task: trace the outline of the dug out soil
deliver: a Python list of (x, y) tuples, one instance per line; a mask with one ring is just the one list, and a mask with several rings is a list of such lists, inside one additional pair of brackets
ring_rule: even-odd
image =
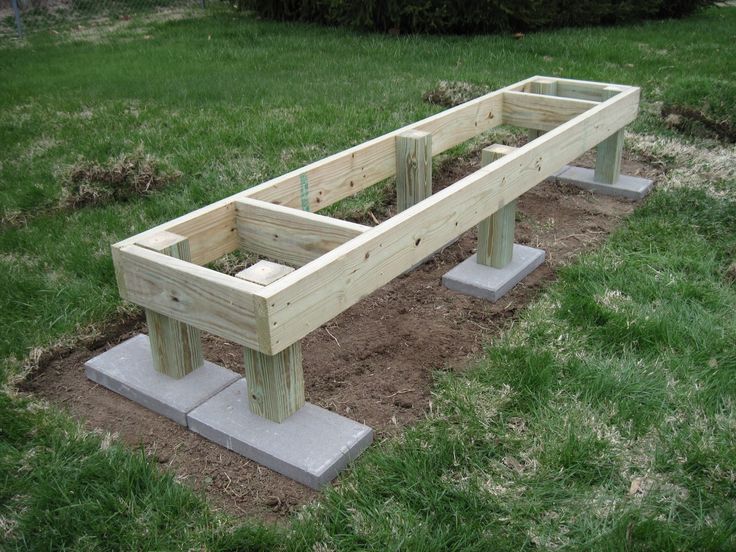
[[(474, 229), (415, 269), (378, 290), (302, 340), (307, 400), (375, 428), (375, 447), (380, 441), (423, 418), (429, 407), (433, 372), (443, 370), (461, 370), (477, 359), (484, 345), (492, 345), (521, 309), (532, 301), (554, 279), (556, 269), (603, 240), (634, 207), (632, 202), (592, 194), (550, 179), (522, 196), (518, 204), (516, 242), (546, 250), (546, 262), (496, 304), (449, 291), (440, 284), (442, 275), (475, 252), (476, 238)], [(111, 432), (129, 446), (143, 449), (181, 481), (204, 493), (212, 505), (234, 514), (279, 522), (294, 509), (318, 497), (318, 493), (211, 442), (85, 379), (83, 362), (146, 328), (140, 318), (119, 324), (101, 340), (51, 357), (24, 382), (23, 388), (70, 412), (90, 428)], [(205, 358), (242, 373), (242, 348), (215, 336), (204, 336)], [(435, 176), (435, 191), (480, 168), (477, 154), (445, 163)], [(623, 173), (657, 179), (656, 169), (625, 159)], [(578, 165), (591, 166), (592, 156), (588, 155), (577, 161)]]

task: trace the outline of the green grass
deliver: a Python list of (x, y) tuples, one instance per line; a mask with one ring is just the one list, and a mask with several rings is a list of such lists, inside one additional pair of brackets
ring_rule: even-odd
[[(678, 144), (679, 153), (637, 140), (634, 147), (668, 163), (668, 186), (645, 203), (601, 249), (561, 271), (558, 282), (474, 368), (463, 374), (437, 374), (430, 417), (397, 439), (372, 447), (337, 489), (328, 491), (319, 505), (297, 516), (288, 529), (265, 528), (212, 513), (207, 504), (140, 453), (128, 451), (105, 436), (87, 435), (60, 413), (8, 391), (0, 396), (0, 548), (27, 550), (190, 549), (231, 550), (505, 550), (562, 548), (580, 550), (731, 550), (736, 548), (736, 317), (736, 290), (725, 274), (736, 253), (736, 183), (713, 145)], [(646, 102), (665, 101), (690, 105), (723, 119), (736, 120), (736, 8), (710, 9), (689, 20), (604, 29), (567, 30), (531, 35), (519, 41), (504, 37), (384, 37), (309, 26), (265, 23), (216, 9), (204, 18), (158, 23), (143, 22), (85, 41), (38, 35), (22, 46), (2, 49), (0, 95), (0, 353), (4, 382), (16, 378), (28, 353), (113, 316), (120, 310), (109, 253), (110, 243), (239, 190), (435, 112), (420, 96), (440, 80), (461, 80), (497, 87), (537, 73), (642, 85)], [(141, 151), (182, 176), (154, 196), (59, 212), (71, 168), (83, 161), (101, 163)], [(669, 139), (673, 136), (647, 108), (633, 129)], [(377, 192), (344, 208), (357, 213), (381, 199)], [(643, 492), (628, 495), (633, 480)]]

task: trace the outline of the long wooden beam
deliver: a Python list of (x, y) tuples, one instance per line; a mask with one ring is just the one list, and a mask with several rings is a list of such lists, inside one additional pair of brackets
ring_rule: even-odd
[(513, 91), (504, 92), (503, 119), (505, 124), (526, 128), (546, 131), (555, 128), (592, 108), (598, 104), (597, 102)]
[(281, 261), (289, 265), (302, 266), (368, 230), (370, 227), (257, 200), (250, 198), (235, 200), (236, 218), (241, 249)]
[(396, 137), (410, 131), (423, 131), (432, 134), (432, 154), (436, 155), (503, 123), (502, 116), (504, 88), (435, 115), (329, 157), (293, 172), (246, 191), (244, 195), (271, 202), (312, 211), (321, 209), (394, 175), (396, 170)]
[(638, 111), (639, 88), (630, 88), (498, 160), (299, 269), (264, 289), (267, 308), (267, 323), (271, 338), (267, 352), (272, 355), (287, 347), (425, 258), (448, 242), (519, 196), (635, 119)]

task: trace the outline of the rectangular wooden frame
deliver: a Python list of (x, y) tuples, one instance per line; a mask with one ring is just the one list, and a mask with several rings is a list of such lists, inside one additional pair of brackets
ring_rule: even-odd
[[(411, 267), (633, 121), (637, 117), (640, 91), (637, 87), (545, 77), (532, 77), (319, 161), (229, 197), (113, 245), (113, 256), (121, 297), (141, 306), (270, 355), (277, 354)], [(502, 124), (546, 131), (543, 135), (373, 228), (312, 213), (396, 174), (396, 137), (406, 132), (420, 130), (431, 134), (433, 156)], [(278, 256), (300, 268), (268, 286), (260, 286), (201, 266), (241, 247), (241, 243), (264, 255)], [(188, 238), (192, 262), (181, 261), (142, 247), (140, 243), (163, 230)], [(531, 93), (534, 81), (555, 81), (556, 96)], [(609, 99), (604, 99), (613, 89), (617, 93)]]

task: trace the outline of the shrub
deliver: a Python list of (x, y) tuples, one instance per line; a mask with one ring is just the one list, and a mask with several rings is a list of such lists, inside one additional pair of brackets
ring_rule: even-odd
[(529, 31), (556, 27), (613, 24), (656, 18), (683, 17), (702, 7), (714, 4), (715, 0), (479, 0), (472, 1), (456, 0), (239, 0), (238, 5), (253, 10), (261, 16), (272, 19), (308, 21), (331, 25), (340, 25), (369, 30), (411, 33), (445, 33), (458, 34), (515, 31)]

